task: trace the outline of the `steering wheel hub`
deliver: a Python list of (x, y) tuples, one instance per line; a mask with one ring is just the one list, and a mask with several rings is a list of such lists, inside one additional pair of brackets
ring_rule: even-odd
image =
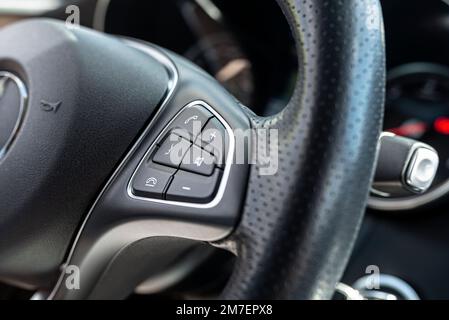
[(70, 30), (62, 23), (50, 20), (35, 19), (15, 24), (0, 30), (0, 42), (9, 44), (0, 48), (0, 70), (8, 70), (0, 74), (0, 149), (4, 155), (0, 162), (0, 256), (0, 274), (9, 282), (19, 282), (27, 287), (41, 286), (54, 279), (65, 256), (79, 223), (88, 210), (103, 185), (160, 103), (167, 90), (168, 75), (165, 69), (154, 59), (126, 45), (119, 39), (84, 30)]

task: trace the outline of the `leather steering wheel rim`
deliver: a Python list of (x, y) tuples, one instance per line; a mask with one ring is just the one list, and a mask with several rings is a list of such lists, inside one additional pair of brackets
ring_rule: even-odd
[(278, 0), (293, 32), (299, 59), (299, 73), (294, 94), (287, 107), (279, 114), (266, 118), (250, 115), (253, 128), (278, 129), (279, 149), (278, 172), (273, 176), (259, 174), (260, 165), (253, 165), (250, 171), (249, 184), (241, 221), (233, 234), (226, 240), (215, 244), (233, 250), (238, 256), (234, 272), (221, 297), (225, 299), (330, 299), (342, 275), (351, 253), (362, 220), (371, 183), (376, 156), (376, 147), (381, 128), (383, 113), (385, 74), (385, 59), (382, 16), (379, 2), (375, 0), (316, 1), (308, 0)]
[[(183, 58), (160, 48), (108, 36), (83, 28), (68, 29), (63, 22), (44, 20), (27, 20), (1, 30), (0, 37), (7, 45), (0, 51), (0, 68), (19, 76), (27, 89), (27, 111), (11, 146), (0, 162), (1, 201), (0, 226), (0, 279), (28, 288), (53, 289), (47, 299), (126, 298), (148, 275), (148, 266), (155, 263), (156, 246), (167, 257), (169, 242), (177, 249), (203, 242), (226, 248), (237, 255), (234, 271), (220, 299), (327, 299), (331, 297), (349, 259), (363, 215), (373, 176), (382, 119), (385, 81), (385, 60), (382, 17), (378, 0), (278, 0), (293, 32), (299, 59), (298, 77), (294, 94), (287, 107), (279, 114), (269, 117), (258, 117), (240, 105), (218, 82)], [(211, 175), (193, 174), (180, 163), (166, 162), (157, 165), (155, 158), (165, 141), (164, 135), (173, 133), (179, 124), (190, 125), (189, 119), (201, 119), (200, 131), (211, 123), (218, 130), (224, 126), (225, 144), (213, 156), (226, 155), (224, 164), (214, 163)], [(231, 161), (238, 150), (234, 132), (254, 128), (250, 141), (243, 141), (243, 152), (251, 147), (253, 165)], [(158, 192), (134, 194), (135, 181), (149, 178), (161, 188)], [(190, 149), (207, 148), (192, 128), (183, 139)], [(81, 274), (78, 288), (72, 291), (70, 266)], [(170, 261), (161, 261), (161, 274), (170, 265)], [(276, 173), (265, 175), (267, 162)], [(264, 146), (276, 149), (267, 153)], [(116, 273), (122, 282), (114, 282)], [(268, 141), (263, 141), (268, 129)]]

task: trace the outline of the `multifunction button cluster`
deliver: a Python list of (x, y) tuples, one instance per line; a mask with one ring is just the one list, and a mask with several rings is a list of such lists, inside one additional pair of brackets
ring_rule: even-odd
[(222, 176), (227, 152), (229, 136), (223, 124), (206, 108), (200, 104), (194, 104), (183, 109), (170, 123), (154, 146), (148, 151), (145, 159), (141, 163), (131, 181), (132, 191), (135, 196), (147, 198), (196, 203), (206, 203), (211, 201), (215, 195)]

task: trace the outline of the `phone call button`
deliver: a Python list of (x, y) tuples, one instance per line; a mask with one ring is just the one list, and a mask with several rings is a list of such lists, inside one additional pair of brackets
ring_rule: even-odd
[(202, 129), (206, 124), (213, 116), (213, 114), (205, 108), (199, 105), (195, 105), (185, 109), (179, 114), (177, 116), (170, 126), (171, 132), (192, 142), (195, 141), (196, 137), (200, 134)]

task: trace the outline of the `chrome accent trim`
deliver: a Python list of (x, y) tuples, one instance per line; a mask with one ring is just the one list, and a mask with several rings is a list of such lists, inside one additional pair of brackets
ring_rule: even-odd
[[(366, 297), (378, 298), (378, 295), (372, 294), (369, 293), (371, 291), (376, 291), (385, 297), (388, 297), (389, 293), (383, 291), (390, 289), (396, 292), (390, 295), (397, 296), (398, 293), (400, 298), (407, 300), (420, 300), (420, 298), (416, 292), (408, 283), (401, 279), (395, 276), (387, 274), (380, 274), (376, 275), (372, 274), (371, 275), (367, 275), (360, 278), (351, 286)], [(379, 285), (379, 289), (368, 289), (372, 282), (373, 277), (378, 277)], [(366, 291), (368, 294), (365, 295)]]
[(338, 293), (340, 294), (347, 300), (364, 300), (364, 298), (360, 293), (359, 291), (343, 283), (337, 283), (335, 290), (337, 294)]
[(152, 125), (172, 97), (173, 95), (179, 79), (177, 68), (170, 58), (160, 51), (149, 45), (144, 45), (135, 41), (127, 39), (121, 39), (125, 44), (131, 47), (141, 51), (147, 54), (165, 66), (169, 76), (169, 80), (167, 86), (167, 92), (158, 110), (153, 118), (135, 143), (109, 179), (94, 202), (84, 220), (77, 234), (66, 260), (61, 267), (61, 273), (53, 289), (47, 298), (47, 300), (52, 300), (61, 285), (65, 275), (64, 271), (66, 266), (69, 265), (84, 229), (93, 211), (101, 198), (111, 183), (127, 162), (131, 156), (136, 150), (147, 135)]
[(93, 29), (94, 29), (101, 32), (105, 32), (105, 26), (108, 9), (110, 4), (111, 0), (97, 0), (97, 1), (94, 12), (93, 23)]
[(362, 292), (365, 299), (366, 300), (378, 300), (395, 301), (399, 300), (397, 296), (393, 294), (386, 292), (374, 290), (367, 290)]
[(22, 15), (33, 16), (40, 15), (44, 13), (56, 10), (62, 6), (66, 4), (66, 2), (62, 0), (0, 0), (0, 14)]
[(439, 163), (439, 159), (438, 155), (434, 149), (426, 148), (428, 147), (418, 146), (414, 152), (410, 163), (408, 168), (406, 172), (405, 181), (409, 187), (420, 193), (427, 191), (434, 180), (438, 167)]
[(424, 205), (428, 204), (436, 200), (449, 194), (449, 182), (448, 180), (434, 189), (424, 194), (407, 197), (404, 198), (392, 199), (385, 198), (385, 199), (370, 196), (368, 200), (368, 207), (372, 209), (384, 211), (401, 211), (412, 210)]
[[(381, 211), (401, 211), (412, 210), (436, 200), (448, 194), (449, 194), (449, 179), (447, 181), (429, 191), (420, 194), (399, 198), (390, 198), (391, 195), (371, 188), (371, 193), (368, 199), (367, 204), (368, 208)], [(383, 131), (379, 139), (385, 136), (395, 136), (395, 134)], [(417, 147), (423, 147), (429, 149), (429, 146), (417, 142), (416, 147), (411, 151), (415, 151)], [(403, 177), (407, 174), (404, 172)], [(380, 146), (379, 142), (378, 149)]]
[[(96, 270), (98, 265), (103, 265), (106, 267), (116, 255), (130, 245), (140, 240), (152, 237), (167, 236), (170, 232), (179, 238), (190, 239), (201, 237), (201, 241), (210, 242), (219, 240), (229, 234), (229, 230), (224, 230), (219, 227), (197, 223), (183, 222), (174, 220), (152, 219), (137, 220), (121, 224), (112, 228), (103, 234), (95, 241), (86, 254), (77, 266), (80, 267), (81, 277), (88, 277), (89, 270)], [(71, 265), (72, 258), (81, 233), (80, 232), (66, 262), (60, 267), (61, 273), (55, 286), (47, 299), (52, 301), (58, 291), (62, 287), (65, 276), (65, 268)], [(157, 279), (153, 278), (154, 282)]]
[(11, 147), (23, 123), (27, 107), (28, 98), (28, 94), (27, 89), (25, 85), (20, 78), (13, 74), (9, 72), (4, 71), (0, 71), (0, 78), (6, 78), (12, 80), (15, 84), (18, 89), (20, 96), (21, 96), (19, 108), (19, 115), (12, 132), (10, 136), (4, 145), (5, 146), (0, 146), (0, 164), (4, 157)]
[(29, 300), (35, 300), (37, 301), (46, 300), (48, 296), (48, 292), (42, 291), (38, 291), (34, 293)]
[[(138, 200), (148, 201), (170, 205), (174, 205), (202, 209), (215, 207), (222, 199), (225, 191), (229, 176), (235, 148), (235, 138), (232, 129), (226, 121), (210, 106), (205, 102), (201, 100), (197, 100), (191, 102), (181, 109), (176, 115), (165, 127), (150, 146), (134, 171), (128, 183), (127, 192), (129, 197)], [(226, 159), (224, 171), (219, 188), (215, 197), (211, 202), (204, 204), (193, 203), (147, 198), (134, 195), (132, 191), (132, 182), (139, 167), (140, 167), (161, 137), (165, 134), (170, 125), (182, 111), (196, 105), (200, 105), (204, 107), (214, 114), (220, 121), (224, 125), (229, 136), (229, 147)]]

